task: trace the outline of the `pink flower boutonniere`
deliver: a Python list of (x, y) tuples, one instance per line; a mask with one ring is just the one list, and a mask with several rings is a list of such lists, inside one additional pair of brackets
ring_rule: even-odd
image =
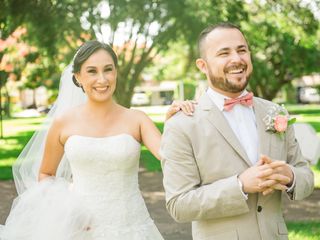
[(263, 118), (263, 120), (266, 125), (266, 131), (268, 131), (279, 134), (281, 136), (284, 134), (287, 129), (289, 125), (293, 124), (296, 120), (296, 118), (290, 118), (288, 111), (283, 107), (285, 106), (280, 106), (276, 105), (268, 109), (267, 115)]

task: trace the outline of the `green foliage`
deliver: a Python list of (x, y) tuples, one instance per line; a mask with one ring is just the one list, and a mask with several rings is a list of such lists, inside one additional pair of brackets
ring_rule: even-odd
[[(274, 98), (281, 87), (289, 85), (293, 79), (319, 71), (320, 41), (319, 19), (316, 19), (310, 7), (302, 4), (299, 0), (291, 1), (284, 0), (278, 1), (268, 1), (251, 1), (247, 3), (243, 1), (224, 2), (220, 1), (185, 1), (183, 9), (185, 10), (177, 21), (179, 26), (180, 36), (175, 42), (167, 53), (163, 54), (166, 59), (166, 63), (160, 71), (160, 75), (154, 74), (158, 77), (165, 76), (161, 79), (166, 79), (166, 76), (174, 76), (176, 80), (189, 79), (191, 75), (193, 80), (203, 79), (204, 76), (199, 75), (199, 70), (195, 68), (195, 60), (197, 56), (196, 42), (200, 31), (210, 24), (214, 24), (220, 21), (229, 21), (240, 25), (245, 34), (250, 46), (253, 60), (254, 71), (250, 81), (250, 89), (254, 92), (256, 96), (260, 96), (270, 100)], [(295, 101), (294, 91), (288, 91), (290, 95), (292, 101)], [(315, 9), (320, 9), (319, 3), (315, 3)], [(180, 68), (183, 63), (184, 67)], [(177, 47), (178, 44), (182, 46)]]
[[(109, 41), (113, 44), (117, 51), (119, 58), (118, 81), (115, 96), (118, 102), (125, 106), (129, 106), (133, 91), (135, 85), (139, 83), (141, 75), (145, 68), (149, 66), (157, 55), (168, 50), (173, 42), (180, 41), (185, 42), (189, 48), (189, 52), (185, 69), (187, 69), (191, 62), (195, 59), (196, 49), (195, 44), (199, 30), (209, 22), (215, 22), (223, 20), (245, 20), (242, 1), (221, 1), (213, 3), (209, 1), (192, 1), (178, 0), (174, 1), (168, 0), (153, 1), (147, 0), (112, 0), (104, 3), (110, 11), (109, 16), (103, 16), (99, 8), (91, 8), (86, 17), (86, 21), (91, 28), (94, 27), (97, 35), (102, 36), (102, 28), (108, 25), (110, 32)], [(120, 46), (114, 41), (120, 32), (123, 40)], [(124, 26), (128, 29), (125, 33)]]
[(184, 98), (187, 99), (191, 100), (194, 99), (195, 94), (196, 90), (196, 86), (197, 86), (195, 81), (185, 81), (183, 82), (184, 86)]
[[(183, 80), (188, 79), (197, 80), (203, 78), (195, 68), (194, 62), (197, 57), (197, 39), (200, 31), (210, 24), (214, 24), (221, 21), (229, 21), (240, 25), (244, 31), (250, 44), (254, 66), (254, 73), (250, 82), (250, 88), (257, 95), (271, 100), (281, 87), (287, 85), (294, 78), (307, 74), (318, 71), (320, 48), (320, 42), (319, 19), (316, 19), (310, 7), (298, 0), (264, 1), (247, 1), (233, 0), (215, 1), (171, 0), (142, 0), (78, 1), (70, 0), (54, 1), (46, 0), (40, 1), (5, 0), (0, 3), (1, 13), (0, 18), (0, 27), (1, 39), (5, 39), (19, 26), (23, 25), (28, 28), (28, 33), (24, 40), (38, 48), (37, 55), (42, 57), (38, 69), (33, 71), (37, 73), (28, 78), (27, 85), (37, 86), (36, 78), (41, 74), (42, 82), (57, 82), (57, 75), (71, 60), (76, 48), (85, 40), (95, 38), (109, 42), (113, 45), (119, 55), (118, 83), (115, 95), (119, 103), (129, 107), (134, 88), (141, 80), (141, 76), (152, 63), (157, 64), (157, 59), (179, 51), (171, 62), (164, 61), (161, 67), (153, 70), (153, 79), (164, 80)], [(27, 56), (27, 61), (34, 62), (38, 57), (31, 54)], [(45, 85), (52, 87), (57, 87), (55, 83)], [(108, 29), (109, 35), (106, 35), (103, 29)], [(313, 4), (319, 9), (318, 1)]]
[[(202, 30), (209, 25), (215, 24), (222, 21), (227, 21), (237, 23), (248, 20), (248, 13), (245, 9), (245, 5), (244, 1), (235, 0), (237, 1), (230, 0), (220, 1), (198, 1), (188, 0), (179, 3), (173, 11), (176, 16), (175, 24), (176, 28), (177, 38), (171, 38), (174, 42), (172, 49), (175, 51), (182, 51), (176, 59), (179, 63), (179, 68), (182, 63), (183, 65), (182, 69), (177, 70), (180, 75), (178, 80), (190, 79), (195, 80), (203, 79), (195, 65), (195, 61), (198, 56), (197, 41), (199, 35)], [(176, 68), (168, 75), (173, 76), (178, 74)], [(176, 44), (183, 45), (177, 49)], [(172, 57), (172, 52), (169, 52), (169, 57)], [(164, 66), (165, 69), (168, 66)]]
[(254, 72), (251, 80), (249, 84), (251, 89), (257, 96), (261, 96), (267, 99), (272, 100), (282, 86), (286, 85), (295, 78), (315, 72), (319, 70), (318, 57), (320, 54), (320, 42), (316, 32), (319, 31), (319, 22), (308, 7), (303, 7), (300, 0), (290, 1), (283, 0), (281, 1), (256, 1), (246, 6), (249, 13), (249, 21), (241, 24), (249, 41), (251, 49), (254, 67)]

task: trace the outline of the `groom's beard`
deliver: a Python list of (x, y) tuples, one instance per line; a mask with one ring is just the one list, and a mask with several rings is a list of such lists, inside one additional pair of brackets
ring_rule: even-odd
[(241, 84), (236, 84), (234, 83), (230, 80), (225, 77), (217, 77), (212, 73), (211, 69), (207, 69), (209, 70), (209, 79), (213, 87), (214, 87), (221, 90), (226, 92), (237, 93), (241, 92), (247, 87), (249, 80), (251, 76), (251, 72), (246, 78), (246, 81)]

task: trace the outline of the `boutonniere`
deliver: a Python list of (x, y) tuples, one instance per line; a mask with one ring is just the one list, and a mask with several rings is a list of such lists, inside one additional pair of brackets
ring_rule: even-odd
[(280, 105), (276, 105), (268, 109), (267, 114), (263, 119), (263, 120), (266, 125), (266, 131), (270, 131), (270, 132), (278, 134), (282, 137), (289, 125), (293, 124), (296, 120), (296, 118), (290, 118), (288, 111), (287, 111), (283, 105), (279, 106)]

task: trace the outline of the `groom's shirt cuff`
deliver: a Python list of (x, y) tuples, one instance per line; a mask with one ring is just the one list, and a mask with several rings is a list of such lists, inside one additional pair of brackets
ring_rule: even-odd
[(289, 167), (290, 167), (293, 174), (293, 180), (292, 184), (286, 191), (290, 198), (291, 199), (293, 199), (293, 194), (294, 188), (296, 184), (296, 178), (295, 174), (293, 170), (293, 168), (290, 164)]
[(248, 200), (248, 194), (244, 193), (243, 189), (243, 185), (241, 181), (237, 175), (237, 179), (239, 186), (240, 190), (245, 199)]

